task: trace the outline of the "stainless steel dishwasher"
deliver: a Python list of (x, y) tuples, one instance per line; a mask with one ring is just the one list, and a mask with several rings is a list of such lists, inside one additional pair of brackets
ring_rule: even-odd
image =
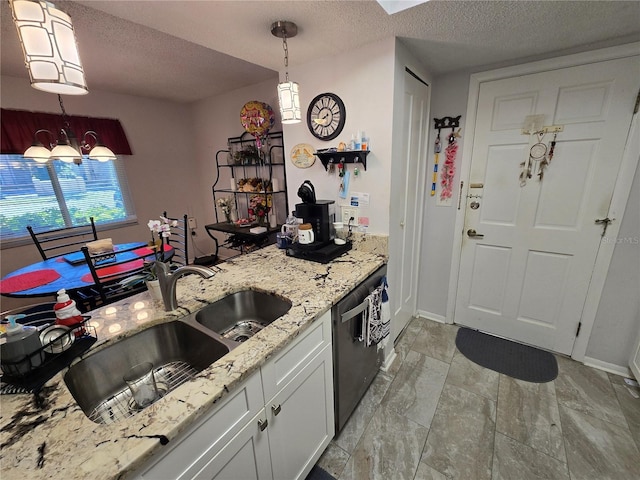
[(383, 355), (383, 350), (378, 351), (376, 345), (367, 347), (365, 342), (359, 340), (361, 333), (363, 312), (368, 306), (367, 296), (380, 284), (382, 277), (386, 275), (386, 265), (380, 268), (333, 307), (332, 312), (332, 327), (334, 384), (335, 430), (336, 434), (342, 429), (379, 370)]

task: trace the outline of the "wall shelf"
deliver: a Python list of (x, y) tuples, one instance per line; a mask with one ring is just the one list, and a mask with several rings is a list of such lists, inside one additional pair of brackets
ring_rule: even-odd
[(363, 151), (341, 151), (341, 152), (333, 150), (320, 150), (314, 153), (321, 161), (324, 166), (325, 170), (328, 170), (329, 166), (332, 162), (335, 166), (341, 162), (344, 164), (354, 164), (361, 163), (366, 171), (367, 167), (367, 156), (370, 152), (369, 150)]

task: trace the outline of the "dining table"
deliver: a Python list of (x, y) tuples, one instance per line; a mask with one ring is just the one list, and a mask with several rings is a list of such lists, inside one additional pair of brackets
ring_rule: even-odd
[[(0, 279), (0, 295), (20, 298), (54, 296), (60, 289), (64, 289), (69, 293), (89, 287), (95, 283), (82, 251), (76, 251), (37, 262), (14, 271)], [(114, 244), (115, 262), (138, 258), (142, 262), (155, 259), (155, 252), (143, 242)], [(136, 261), (122, 265), (114, 265), (114, 269), (122, 268), (117, 272), (126, 275), (128, 269), (135, 269), (137, 265)], [(163, 261), (167, 261), (172, 257), (173, 249), (170, 245), (164, 243), (163, 254)], [(129, 251), (136, 246), (140, 247)], [(123, 251), (120, 255), (117, 251)]]

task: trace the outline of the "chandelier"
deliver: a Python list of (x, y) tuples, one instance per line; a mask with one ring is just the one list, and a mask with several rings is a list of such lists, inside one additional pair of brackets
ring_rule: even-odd
[[(50, 131), (46, 129), (40, 129), (35, 132), (33, 144), (23, 154), (24, 158), (31, 158), (35, 161), (41, 163), (45, 163), (50, 160), (60, 160), (64, 162), (80, 165), (82, 162), (83, 151), (88, 153), (88, 158), (94, 160), (103, 162), (116, 159), (116, 155), (100, 141), (98, 134), (92, 130), (85, 132), (80, 141), (70, 127), (67, 115), (64, 106), (61, 95), (57, 95), (62, 112), (63, 126), (57, 133), (57, 141), (54, 143), (56, 136)], [(46, 144), (39, 139), (44, 133), (48, 134), (49, 138)]]
[(281, 123), (286, 124), (301, 123), (301, 115), (298, 83), (289, 81), (288, 68), (288, 51), (287, 38), (291, 38), (297, 36), (297, 24), (287, 21), (277, 21), (272, 24), (271, 29), (271, 34), (283, 40), (285, 75), (285, 82), (278, 83), (278, 96), (281, 115)]

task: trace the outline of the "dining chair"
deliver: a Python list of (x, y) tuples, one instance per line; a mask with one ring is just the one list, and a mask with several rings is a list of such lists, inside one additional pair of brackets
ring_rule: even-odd
[(43, 260), (67, 254), (78, 250), (78, 245), (82, 245), (90, 241), (94, 241), (98, 239), (95, 225), (93, 217), (89, 217), (90, 223), (70, 228), (61, 228), (43, 231), (35, 231), (31, 225), (26, 227)]
[[(76, 292), (76, 302), (80, 301), (85, 310), (92, 310), (100, 306), (106, 305), (128, 297), (146, 290), (145, 278), (150, 265), (139, 253), (142, 247), (138, 245), (126, 249), (118, 250), (117, 254), (112, 252), (95, 254), (91, 254), (86, 246), (81, 247), (91, 276), (86, 280), (93, 281), (94, 285)], [(131, 281), (133, 277), (137, 277), (137, 281)]]
[(174, 253), (170, 262), (171, 266), (177, 267), (187, 265), (189, 264), (188, 247), (189, 236), (188, 233), (188, 217), (186, 214), (180, 218), (173, 218), (168, 216), (166, 211), (163, 212), (163, 216), (173, 222), (173, 221), (177, 222), (177, 226), (171, 226), (171, 235), (165, 238), (166, 243), (174, 248)]

